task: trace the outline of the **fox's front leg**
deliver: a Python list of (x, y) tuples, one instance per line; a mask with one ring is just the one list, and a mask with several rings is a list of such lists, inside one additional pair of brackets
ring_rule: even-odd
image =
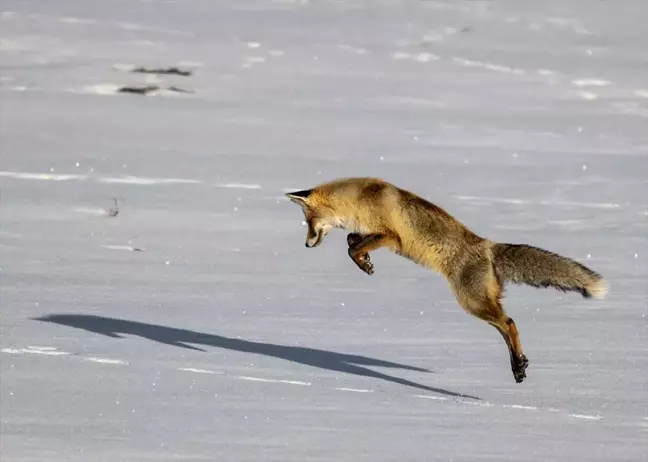
[(352, 233), (347, 236), (347, 241), (349, 245), (349, 255), (359, 268), (369, 275), (374, 274), (374, 267), (370, 260), (369, 252), (385, 246), (394, 248), (395, 244), (394, 238), (385, 234), (377, 234), (361, 235)]
[(370, 257), (368, 253), (361, 255), (354, 256), (352, 253), (352, 249), (358, 245), (366, 236), (356, 233), (351, 233), (347, 235), (347, 241), (349, 248), (349, 255), (352, 259), (358, 266), (363, 271), (370, 275), (374, 273), (373, 266), (370, 260)]
[(360, 242), (364, 237), (363, 235), (356, 233), (351, 233), (347, 235), (347, 242), (349, 247), (351, 247)]

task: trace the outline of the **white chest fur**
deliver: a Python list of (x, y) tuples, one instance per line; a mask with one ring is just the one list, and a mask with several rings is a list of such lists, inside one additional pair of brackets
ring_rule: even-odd
[(354, 233), (363, 234), (369, 234), (370, 230), (360, 224), (355, 220), (345, 217), (334, 217), (333, 219), (332, 226), (344, 229)]

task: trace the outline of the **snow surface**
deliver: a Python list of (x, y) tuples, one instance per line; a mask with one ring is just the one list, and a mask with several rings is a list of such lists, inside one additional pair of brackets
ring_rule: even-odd
[[(644, 1), (459, 1), (208, 0), (5, 1), (3, 6), (0, 48), (2, 316), (1, 451), (3, 461), (495, 461), (648, 461), (648, 28), (648, 4)], [(606, 276), (612, 289), (606, 301), (585, 300), (576, 295), (511, 286), (505, 305), (517, 324), (530, 365), (525, 383), (514, 384), (505, 346), (495, 330), (460, 310), (442, 278), (384, 251), (375, 253), (376, 275), (367, 278), (347, 257), (343, 232), (332, 232), (320, 249), (305, 249), (301, 211), (282, 197), (285, 191), (348, 175), (379, 176), (434, 200), (481, 234), (497, 241), (530, 243), (579, 259)], [(134, 66), (189, 68), (191, 77), (129, 73)], [(159, 85), (149, 96), (117, 93), (121, 85)]]

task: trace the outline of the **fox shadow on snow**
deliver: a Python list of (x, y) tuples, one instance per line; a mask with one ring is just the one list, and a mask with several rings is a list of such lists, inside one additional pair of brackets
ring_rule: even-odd
[(114, 338), (123, 338), (122, 334), (139, 336), (160, 343), (198, 351), (207, 351), (192, 345), (201, 345), (260, 355), (268, 356), (323, 369), (379, 379), (398, 384), (453, 397), (480, 399), (476, 397), (438, 388), (427, 386), (372, 370), (362, 366), (384, 367), (423, 372), (431, 372), (425, 369), (368, 357), (311, 348), (255, 342), (188, 330), (138, 322), (92, 315), (56, 314), (34, 319), (81, 329)]

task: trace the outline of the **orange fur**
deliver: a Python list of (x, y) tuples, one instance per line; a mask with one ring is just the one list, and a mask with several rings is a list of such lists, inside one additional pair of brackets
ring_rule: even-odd
[(524, 380), (527, 361), (523, 353), (516, 324), (504, 312), (501, 302), (504, 281), (521, 282), (540, 287), (552, 286), (562, 290), (575, 290), (586, 296), (603, 296), (607, 288), (600, 276), (577, 262), (541, 249), (521, 245), (497, 244), (476, 234), (444, 210), (414, 194), (377, 178), (347, 178), (322, 184), (312, 189), (286, 194), (290, 199), (301, 206), (308, 224), (306, 247), (317, 247), (332, 228), (348, 229), (349, 255), (359, 268), (371, 275), (374, 271), (369, 252), (384, 247), (417, 263), (442, 274), (448, 281), (460, 305), (469, 313), (493, 325), (503, 336), (509, 348), (513, 373), (517, 382)]

